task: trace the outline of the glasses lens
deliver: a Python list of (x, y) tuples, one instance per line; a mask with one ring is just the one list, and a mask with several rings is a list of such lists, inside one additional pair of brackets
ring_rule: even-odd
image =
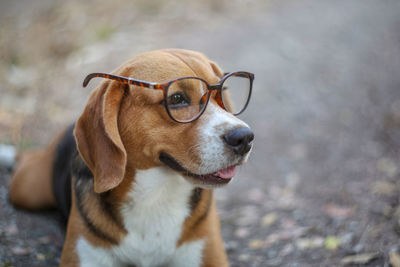
[(192, 78), (185, 78), (174, 82), (168, 87), (167, 98), (167, 107), (170, 114), (174, 119), (180, 122), (189, 122), (196, 118), (200, 114), (202, 113), (208, 100), (208, 95), (207, 84), (200, 80)]
[(249, 96), (250, 92), (250, 79), (246, 76), (238, 76), (232, 75), (225, 80), (222, 87), (222, 100), (225, 107), (227, 111), (235, 115), (240, 114), (245, 108), (248, 101)]

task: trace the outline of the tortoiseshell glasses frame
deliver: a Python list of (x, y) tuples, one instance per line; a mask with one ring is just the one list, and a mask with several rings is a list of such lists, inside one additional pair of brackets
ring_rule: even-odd
[[(92, 78), (99, 77), (114, 80), (125, 84), (138, 86), (162, 91), (164, 96), (163, 104), (170, 118), (174, 121), (180, 123), (189, 123), (195, 121), (202, 115), (206, 108), (213, 91), (217, 91), (214, 98), (219, 106), (236, 116), (242, 113), (247, 108), (251, 95), (254, 78), (254, 74), (252, 73), (241, 71), (233, 72), (225, 73), (219, 83), (211, 85), (205, 80), (203, 78), (187, 76), (174, 79), (161, 83), (150, 82), (106, 73), (92, 73), (86, 76), (83, 83), (83, 87), (86, 87)], [(168, 90), (173, 83), (187, 79), (192, 79), (199, 80), (201, 84), (207, 85), (207, 91), (199, 100), (199, 106), (200, 110), (197, 111), (195, 116), (191, 117), (188, 119), (178, 119), (172, 115), (171, 109), (168, 105)], [(244, 101), (244, 105), (236, 112), (231, 112), (226, 107), (228, 104), (224, 102), (222, 93), (225, 89), (224, 82), (231, 77), (239, 77), (248, 79), (248, 88), (243, 88), (243, 90), (248, 90), (248, 94), (243, 97), (248, 97)]]

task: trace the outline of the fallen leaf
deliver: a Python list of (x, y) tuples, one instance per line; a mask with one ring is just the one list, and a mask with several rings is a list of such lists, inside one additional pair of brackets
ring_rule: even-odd
[(284, 257), (288, 255), (293, 252), (294, 248), (295, 247), (291, 244), (286, 244), (280, 252), (279, 255), (280, 257)]
[(18, 234), (19, 231), (18, 230), (17, 226), (14, 224), (12, 224), (10, 225), (5, 228), (5, 232), (6, 236), (10, 236)]
[(251, 240), (249, 243), (249, 247), (252, 249), (257, 249), (261, 248), (264, 244), (264, 241), (263, 240), (255, 239), (256, 240)]
[(259, 221), (260, 216), (258, 213), (258, 207), (255, 205), (248, 205), (241, 208), (241, 213), (240, 217), (236, 220), (235, 224), (239, 226), (247, 226), (251, 225)]
[(282, 228), (287, 229), (291, 229), (296, 227), (296, 223), (293, 219), (289, 218), (283, 218), (281, 224)]
[(31, 251), (31, 249), (27, 248), (17, 247), (15, 247), (11, 249), (11, 252), (15, 255), (26, 255), (30, 253)]
[(387, 181), (376, 181), (372, 186), (372, 192), (375, 194), (386, 196), (391, 196), (396, 193), (397, 190), (395, 184), (392, 183)]
[(283, 230), (272, 234), (267, 237), (265, 241), (264, 247), (269, 247), (275, 243), (281, 241), (288, 240), (300, 237), (301, 236), (309, 230), (309, 228), (307, 227), (297, 227), (299, 228), (295, 228), (288, 230)]
[(250, 255), (246, 254), (240, 254), (239, 256), (239, 260), (242, 261), (248, 261), (250, 259)]
[(278, 217), (277, 216), (275, 212), (272, 212), (267, 214), (262, 218), (261, 223), (261, 225), (264, 227), (268, 227), (275, 223), (276, 222)]
[(390, 205), (385, 205), (383, 208), (383, 212), (382, 212), (385, 217), (390, 218), (392, 215), (394, 211), (394, 207), (393, 209)]
[(392, 160), (393, 159), (382, 157), (384, 158), (379, 159), (377, 163), (377, 169), (381, 172), (385, 174), (389, 177), (392, 178), (396, 176), (398, 172), (397, 164)]
[(50, 236), (43, 236), (39, 238), (38, 241), (40, 244), (47, 244), (51, 242), (51, 240)]
[(47, 258), (46, 257), (44, 254), (40, 253), (37, 253), (39, 254), (36, 254), (36, 258), (41, 261), (43, 261)]
[(248, 236), (250, 232), (248, 229), (249, 228), (240, 227), (242, 228), (238, 228), (235, 232), (234, 234), (236, 237), (243, 238), (244, 238)]
[(316, 237), (312, 238), (301, 238), (296, 241), (296, 246), (301, 250), (317, 248), (322, 247), (324, 244), (325, 239), (321, 237)]
[(398, 252), (392, 251), (394, 252), (390, 252), (389, 257), (390, 264), (394, 267), (400, 267), (400, 254), (396, 253)]
[(324, 212), (328, 215), (334, 218), (344, 219), (349, 217), (349, 216), (353, 215), (355, 211), (355, 207), (354, 206), (348, 207), (344, 206), (340, 206), (333, 203), (329, 203), (324, 206)]
[(257, 203), (262, 202), (265, 196), (265, 194), (261, 189), (257, 188), (252, 188), (254, 189), (251, 189), (248, 195), (248, 199), (252, 201)]
[(325, 240), (325, 249), (330, 250), (335, 250), (339, 247), (340, 243), (339, 239), (334, 236), (327, 236)]
[(379, 257), (381, 253), (377, 252), (373, 252), (375, 253), (369, 253), (353, 255), (345, 257), (341, 260), (341, 263), (345, 265), (352, 264), (365, 264)]

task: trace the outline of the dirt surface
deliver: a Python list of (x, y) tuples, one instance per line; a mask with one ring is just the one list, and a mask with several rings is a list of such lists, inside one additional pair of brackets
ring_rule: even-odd
[[(255, 148), (248, 164), (242, 167), (234, 181), (227, 187), (216, 191), (224, 238), (231, 266), (339, 266), (349, 264), (364, 266), (399, 266), (400, 232), (400, 30), (400, 2), (396, 0), (359, 0), (211, 1), (192, 2), (176, 1), (138, 1), (118, 0), (100, 5), (93, 1), (19, 1), (3, 0), (0, 12), (0, 143), (12, 143), (22, 149), (44, 145), (59, 128), (74, 120), (83, 109), (87, 96), (96, 83), (86, 90), (81, 87), (82, 80), (89, 72), (108, 72), (138, 53), (159, 48), (176, 47), (201, 51), (220, 64), (225, 71), (246, 70), (256, 74), (254, 93), (248, 109), (242, 117), (253, 129), (256, 135)], [(11, 171), (0, 168), (0, 266), (53, 266), (58, 263), (63, 241), (63, 233), (55, 212), (32, 213), (14, 209), (7, 201), (7, 185)]]

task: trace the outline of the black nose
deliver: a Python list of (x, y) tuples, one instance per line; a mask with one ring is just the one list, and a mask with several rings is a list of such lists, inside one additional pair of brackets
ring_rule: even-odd
[(228, 132), (228, 133), (223, 136), (223, 138), (226, 143), (235, 153), (239, 155), (243, 155), (247, 153), (251, 149), (254, 136), (253, 132), (248, 128), (238, 128)]

